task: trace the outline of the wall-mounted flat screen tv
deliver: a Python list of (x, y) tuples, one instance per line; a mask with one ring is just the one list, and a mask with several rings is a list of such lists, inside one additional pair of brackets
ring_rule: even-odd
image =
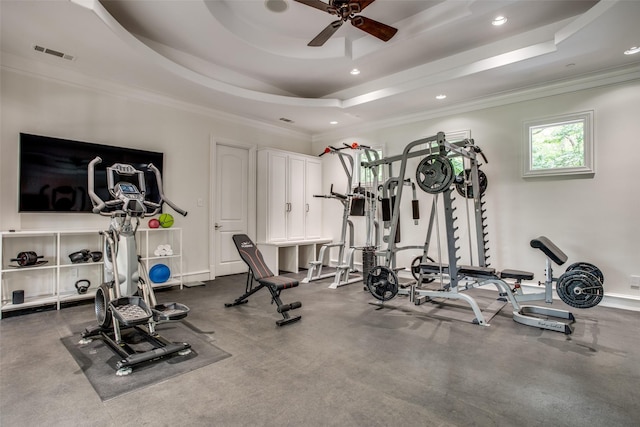
[[(97, 156), (102, 158), (103, 162), (96, 166), (95, 181), (95, 193), (106, 202), (112, 198), (107, 189), (106, 167), (116, 163), (130, 164), (140, 170), (145, 170), (145, 175), (147, 200), (159, 202), (160, 198), (154, 173), (147, 171), (147, 165), (152, 162), (162, 173), (163, 165), (163, 153), (68, 140), (64, 139), (21, 133), (20, 137), (19, 182), (19, 212), (91, 212), (92, 205), (87, 193), (88, 174), (87, 167), (89, 162)], [(121, 180), (128, 181), (138, 184), (136, 178), (121, 177)]]

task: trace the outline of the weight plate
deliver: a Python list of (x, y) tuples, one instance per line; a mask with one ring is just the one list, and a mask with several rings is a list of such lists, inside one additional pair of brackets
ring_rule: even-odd
[(448, 158), (437, 154), (433, 154), (426, 157), (420, 162), (416, 170), (416, 180), (419, 187), (424, 191), (431, 194), (436, 194), (445, 191), (451, 184), (454, 178), (453, 166)]
[[(411, 264), (411, 272), (414, 278), (418, 281), (420, 276), (419, 266), (422, 262), (422, 256), (417, 256), (419, 257), (414, 258)], [(422, 279), (422, 283), (429, 283), (434, 282), (435, 278), (428, 275), (423, 275)], [(436, 262), (432, 258), (427, 256), (426, 259), (430, 262)]]
[(597, 277), (601, 284), (604, 284), (604, 277), (602, 271), (596, 266), (590, 263), (584, 262), (576, 262), (567, 267), (566, 272), (570, 271), (579, 270), (585, 271), (594, 275)]
[(568, 271), (561, 275), (557, 283), (556, 289), (558, 294), (562, 301), (571, 306), (577, 308), (589, 308), (594, 307), (602, 301), (604, 293), (603, 287), (601, 282), (595, 275), (582, 270)]
[(398, 280), (396, 274), (388, 268), (384, 266), (375, 266), (369, 273), (367, 280), (367, 288), (372, 295), (377, 299), (384, 301), (390, 300), (396, 296), (398, 292)]
[[(458, 193), (462, 196), (468, 198), (474, 198), (472, 181), (470, 180), (471, 170), (466, 168), (463, 175), (462, 171), (456, 178), (455, 186)], [(480, 195), (484, 194), (487, 188), (488, 184), (488, 180), (486, 174), (478, 168), (478, 183), (480, 190)]]

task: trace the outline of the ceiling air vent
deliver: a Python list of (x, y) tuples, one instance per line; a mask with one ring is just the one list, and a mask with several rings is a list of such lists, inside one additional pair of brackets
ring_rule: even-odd
[(34, 45), (34, 50), (64, 59), (72, 61), (76, 58), (75, 57), (71, 55), (67, 54), (51, 49), (37, 45)]
[(294, 123), (294, 121), (290, 119), (282, 117), (283, 118), (278, 119), (281, 121), (288, 123)]

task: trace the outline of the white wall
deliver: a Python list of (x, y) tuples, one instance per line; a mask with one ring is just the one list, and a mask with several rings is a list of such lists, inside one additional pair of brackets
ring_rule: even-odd
[[(94, 214), (19, 214), (17, 207), (19, 133), (23, 132), (102, 144), (163, 152), (165, 156), (163, 184), (166, 196), (189, 213), (186, 218), (175, 215), (177, 227), (183, 228), (184, 272), (209, 272), (209, 242), (204, 237), (209, 229), (209, 183), (210, 141), (212, 136), (227, 141), (273, 147), (308, 154), (311, 146), (310, 138), (302, 134), (271, 129), (267, 126), (252, 125), (250, 121), (226, 121), (199, 111), (155, 103), (121, 93), (117, 94), (1, 69), (1, 117), (0, 166), (0, 230), (61, 229), (100, 229), (108, 227), (108, 219)], [(198, 197), (204, 200), (203, 207), (197, 206)]]
[[(481, 167), (488, 177), (489, 186), (486, 194), (491, 265), (498, 269), (511, 268), (534, 272), (537, 280), (544, 280), (544, 254), (529, 247), (529, 240), (545, 234), (569, 256), (569, 262), (586, 261), (596, 264), (605, 272), (605, 294), (619, 294), (639, 298), (640, 292), (629, 288), (629, 275), (640, 275), (640, 194), (636, 187), (640, 153), (636, 147), (640, 133), (640, 81), (636, 81), (553, 96), (403, 125), (345, 135), (340, 138), (314, 141), (314, 151), (320, 152), (326, 145), (357, 141), (362, 144), (386, 147), (385, 156), (399, 154), (409, 142), (438, 133), (470, 129), (477, 145), (486, 153), (489, 163)], [(584, 179), (539, 178), (526, 180), (521, 177), (521, 150), (523, 142), (523, 121), (535, 118), (575, 112), (595, 110), (595, 150), (596, 172), (594, 178)], [(402, 245), (424, 243), (431, 196), (419, 190), (422, 219), (419, 226), (414, 226), (411, 219), (410, 198), (406, 188), (403, 198), (407, 206), (401, 219)], [(338, 212), (325, 201), (324, 231), (327, 236), (339, 238)], [(337, 162), (325, 156), (323, 161), (325, 188), (344, 177)], [(465, 213), (459, 209), (459, 223), (462, 237), (466, 228)], [(406, 264), (420, 252), (413, 252), (399, 258)], [(415, 164), (407, 169), (406, 177), (415, 177)], [(559, 266), (554, 272), (557, 277), (565, 269)], [(466, 245), (466, 237), (461, 239), (461, 244)]]

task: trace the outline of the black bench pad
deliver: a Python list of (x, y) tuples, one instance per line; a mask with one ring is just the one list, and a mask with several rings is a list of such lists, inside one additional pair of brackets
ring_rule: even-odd
[[(463, 275), (474, 276), (487, 276), (496, 277), (496, 270), (492, 268), (487, 267), (473, 266), (468, 266), (462, 265), (458, 267), (458, 273)], [(438, 273), (442, 272), (448, 274), (449, 266), (445, 264), (440, 264), (433, 262), (426, 262), (420, 264), (420, 269), (425, 273)]]
[(277, 291), (279, 290), (292, 288), (299, 286), (299, 281), (293, 278), (278, 276), (271, 276), (273, 277), (263, 278), (258, 280), (259, 283), (263, 284), (272, 288)]
[(423, 263), (420, 263), (419, 266), (422, 272), (427, 273), (438, 273), (442, 270), (443, 273), (448, 273), (448, 265), (436, 263), (434, 262), (427, 262)]
[(548, 257), (558, 265), (563, 265), (568, 259), (567, 255), (545, 236), (541, 236), (536, 239), (532, 239), (530, 242), (530, 247), (540, 249)]
[(503, 279), (529, 280), (533, 280), (534, 276), (534, 273), (523, 271), (517, 270), (505, 269), (500, 272), (500, 278)]
[[(474, 277), (476, 276), (485, 277), (499, 277), (502, 279), (533, 280), (534, 276), (534, 273), (519, 270), (507, 269), (503, 270), (498, 274), (495, 269), (489, 267), (469, 266), (462, 265), (458, 267), (458, 274)], [(446, 274), (448, 274), (448, 265), (435, 263), (436, 262), (426, 262), (419, 265), (420, 270), (424, 273), (433, 273), (437, 274), (441, 271)]]
[(474, 266), (468, 266), (462, 265), (458, 267), (458, 272), (463, 275), (474, 276), (485, 276), (496, 277), (496, 270), (492, 268), (488, 267)]

